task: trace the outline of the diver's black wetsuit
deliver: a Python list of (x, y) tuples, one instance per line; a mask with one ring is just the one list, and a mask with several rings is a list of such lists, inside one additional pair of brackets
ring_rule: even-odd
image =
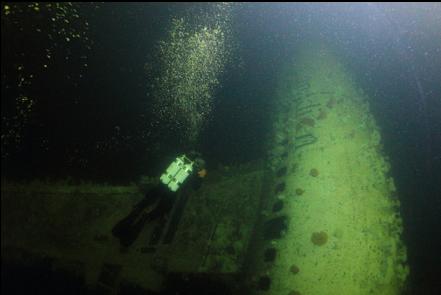
[(135, 205), (130, 214), (115, 225), (112, 230), (113, 235), (119, 239), (122, 246), (127, 247), (131, 245), (136, 239), (147, 221), (151, 221), (165, 217), (170, 212), (173, 207), (174, 202), (178, 194), (183, 193), (188, 193), (189, 188), (198, 189), (201, 185), (202, 179), (193, 173), (184, 182), (177, 192), (172, 192), (167, 186), (162, 183), (160, 183), (148, 191), (143, 199)]

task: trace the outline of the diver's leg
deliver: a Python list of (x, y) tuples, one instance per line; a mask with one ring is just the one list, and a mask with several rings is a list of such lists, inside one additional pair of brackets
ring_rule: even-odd
[[(142, 200), (136, 204), (128, 216), (119, 221), (112, 229), (112, 233), (115, 237), (120, 238), (125, 235), (125, 232), (130, 232), (132, 227), (140, 223), (136, 222), (142, 217), (142, 213), (145, 212), (147, 207), (153, 207), (153, 205), (158, 202), (160, 197), (158, 189), (154, 188), (150, 190)], [(151, 210), (147, 210), (148, 214), (153, 208), (148, 208)]]
[(136, 222), (129, 227), (119, 236), (121, 246), (128, 247), (133, 244), (134, 241), (136, 240), (140, 233), (146, 222), (149, 218), (149, 214), (145, 212), (143, 212)]
[[(131, 226), (127, 228), (127, 229), (120, 237), (120, 242), (122, 246), (127, 247), (131, 245), (137, 238), (142, 230), (146, 222), (151, 220), (156, 219), (160, 216), (163, 217), (162, 214), (164, 214), (164, 202), (162, 197), (155, 202), (153, 206), (150, 206), (150, 210), (144, 210), (138, 218), (132, 222)], [(159, 211), (161, 215), (158, 215)]]
[(163, 196), (159, 202), (158, 206), (151, 212), (151, 219), (158, 220), (158, 222), (152, 232), (149, 243), (150, 246), (156, 246), (160, 241), (168, 221), (167, 219), (169, 214), (173, 207), (174, 202), (174, 198), (167, 196)]

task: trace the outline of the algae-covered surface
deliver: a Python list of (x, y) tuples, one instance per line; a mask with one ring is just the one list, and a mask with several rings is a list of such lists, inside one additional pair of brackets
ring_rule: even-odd
[(2, 251), (7, 259), (16, 260), (22, 260), (25, 265), (29, 262), (27, 257), (43, 257), (54, 261), (54, 268), (58, 265), (61, 269), (72, 264), (78, 265), (78, 271), (87, 284), (95, 284), (98, 279), (103, 263), (110, 263), (116, 265), (130, 265), (130, 269), (138, 271), (132, 271), (130, 275), (134, 280), (139, 269), (141, 261), (147, 262), (146, 257), (137, 257), (120, 252), (119, 244), (111, 234), (111, 230), (115, 223), (130, 211), (133, 203), (143, 197), (135, 185), (125, 186), (112, 186), (104, 184), (85, 183), (81, 184), (73, 184), (69, 180), (56, 182), (35, 180), (29, 183), (21, 183), (2, 181), (2, 206), (1, 223)]
[[(366, 98), (331, 52), (319, 45), (303, 51), (287, 68), (279, 96), (280, 103), (289, 106), (288, 111), (280, 116), (285, 116), (286, 132), (289, 142), (287, 159), (277, 164), (288, 167), (284, 182), (286, 187), (282, 193), (285, 201), (283, 212), (290, 221), (283, 238), (274, 242), (278, 255), (272, 267), (266, 273), (271, 279), (271, 294), (398, 294), (408, 274), (406, 263), (406, 250), (400, 239), (402, 224), (398, 211), (399, 202), (395, 197), (394, 180), (388, 176), (389, 164), (381, 152), (381, 142), (379, 130), (370, 112)], [(306, 142), (305, 138), (317, 138)]]
[[(3, 258), (17, 264), (28, 265), (35, 261), (49, 261), (52, 269), (67, 272), (82, 279), (90, 289), (99, 286), (116, 293), (122, 281), (128, 282), (150, 291), (160, 291), (163, 286), (167, 273), (196, 273), (233, 275), (239, 272), (244, 262), (258, 211), (262, 178), (261, 162), (229, 168), (228, 171), (213, 171), (198, 191), (189, 192), (173, 238), (167, 242), (163, 241), (170, 223), (176, 216), (173, 210), (162, 225), (156, 220), (145, 224), (135, 242), (128, 248), (121, 247), (118, 240), (111, 233), (113, 226), (128, 214), (132, 208), (143, 196), (138, 185), (119, 186), (91, 183), (73, 184), (70, 180), (55, 182), (49, 180), (17, 183), (8, 181), (2, 181), (1, 232)], [(152, 233), (158, 226), (163, 229), (162, 239), (157, 245), (151, 246)], [(151, 178), (144, 181), (154, 183), (155, 179)], [(185, 197), (180, 195), (175, 198)]]

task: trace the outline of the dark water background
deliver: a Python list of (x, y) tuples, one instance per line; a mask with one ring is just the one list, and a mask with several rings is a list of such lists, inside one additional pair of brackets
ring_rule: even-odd
[[(237, 42), (235, 54), (240, 55), (242, 66), (230, 65), (215, 96), (215, 107), (210, 120), (203, 132), (198, 147), (206, 156), (209, 168), (243, 163), (264, 157), (266, 140), (271, 126), (271, 102), (278, 76), (277, 72), (296, 47), (311, 38), (320, 38), (329, 43), (352, 73), (355, 79), (371, 99), (371, 107), (381, 128), (385, 154), (389, 157), (401, 200), (404, 223), (404, 240), (408, 247), (411, 270), (411, 288), (415, 294), (435, 294), (440, 290), (441, 234), (441, 5), (434, 3), (420, 4), (242, 4), (234, 7), (232, 31)], [(151, 130), (151, 99), (146, 91), (153, 78), (146, 75), (145, 64), (155, 67), (152, 57), (158, 40), (164, 38), (171, 17), (185, 12), (191, 6), (201, 5), (202, 9), (208, 4), (137, 4), (78, 4), (78, 12), (87, 20), (89, 41), (85, 44), (64, 42), (65, 38), (54, 33), (51, 39), (35, 30), (37, 24), (43, 32), (51, 31), (49, 16), (24, 9), (12, 20), (5, 17), (3, 6), (1, 31), (2, 69), (2, 177), (18, 180), (49, 177), (53, 179), (71, 177), (78, 179), (119, 184), (131, 182), (142, 174), (157, 176), (162, 166), (161, 159), (180, 152), (177, 137), (164, 126)], [(15, 98), (23, 91), (35, 100), (35, 105), (20, 133), (22, 138), (18, 144), (4, 144), (4, 136), (11, 128), (3, 118), (15, 116)], [(21, 75), (15, 68), (22, 64), (33, 75), (32, 82), (24, 88), (17, 83)], [(50, 45), (52, 56), (48, 69), (41, 68), (47, 61), (46, 50)], [(98, 142), (106, 149), (96, 148)]]

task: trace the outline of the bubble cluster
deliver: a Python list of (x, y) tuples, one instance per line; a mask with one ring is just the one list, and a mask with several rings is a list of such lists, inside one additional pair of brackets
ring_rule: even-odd
[[(2, 153), (2, 158), (7, 158), (9, 154), (8, 150), (18, 150), (23, 139), (26, 126), (30, 124), (29, 119), (40, 99), (33, 94), (32, 88), (39, 87), (34, 81), (41, 81), (50, 70), (57, 71), (52, 65), (69, 62), (72, 57), (72, 52), (81, 49), (81, 57), (75, 58), (82, 70), (76, 72), (80, 79), (87, 66), (88, 52), (92, 49), (93, 41), (90, 36), (88, 19), (92, 10), (100, 7), (93, 3), (79, 3), (65, 2), (53, 3), (30, 2), (26, 3), (3, 3), (1, 16), (2, 28), (2, 63), (7, 63), (6, 67), (2, 69), (2, 97), (5, 92), (6, 96), (2, 102), (2, 133), (1, 137)], [(65, 79), (73, 81), (69, 71), (65, 71)], [(44, 138), (42, 144), (47, 146)]]
[(155, 101), (154, 106), (155, 112), (161, 122), (165, 122), (181, 132), (181, 136), (191, 143), (195, 141), (212, 111), (214, 91), (220, 83), (220, 79), (230, 55), (227, 36), (230, 32), (230, 20), (231, 8), (229, 4), (217, 3), (210, 10), (206, 10), (195, 17), (173, 17), (166, 39), (159, 42), (158, 49), (160, 71), (152, 86)]
[[(89, 37), (89, 22), (80, 11), (81, 8), (91, 8), (79, 3), (68, 2), (50, 3), (31, 2), (33, 3), (9, 3), (3, 5), (2, 18), (9, 25), (17, 26), (19, 32), (24, 32), (31, 30), (37, 33), (45, 34), (51, 40), (58, 42), (63, 41), (68, 42), (72, 42), (79, 39), (89, 50), (94, 42)], [(89, 2), (94, 8), (98, 8), (99, 6)], [(29, 22), (24, 21), (22, 17), (27, 17)], [(50, 52), (47, 57), (50, 59)], [(52, 45), (56, 46), (56, 42)], [(63, 38), (58, 38), (60, 36)]]

